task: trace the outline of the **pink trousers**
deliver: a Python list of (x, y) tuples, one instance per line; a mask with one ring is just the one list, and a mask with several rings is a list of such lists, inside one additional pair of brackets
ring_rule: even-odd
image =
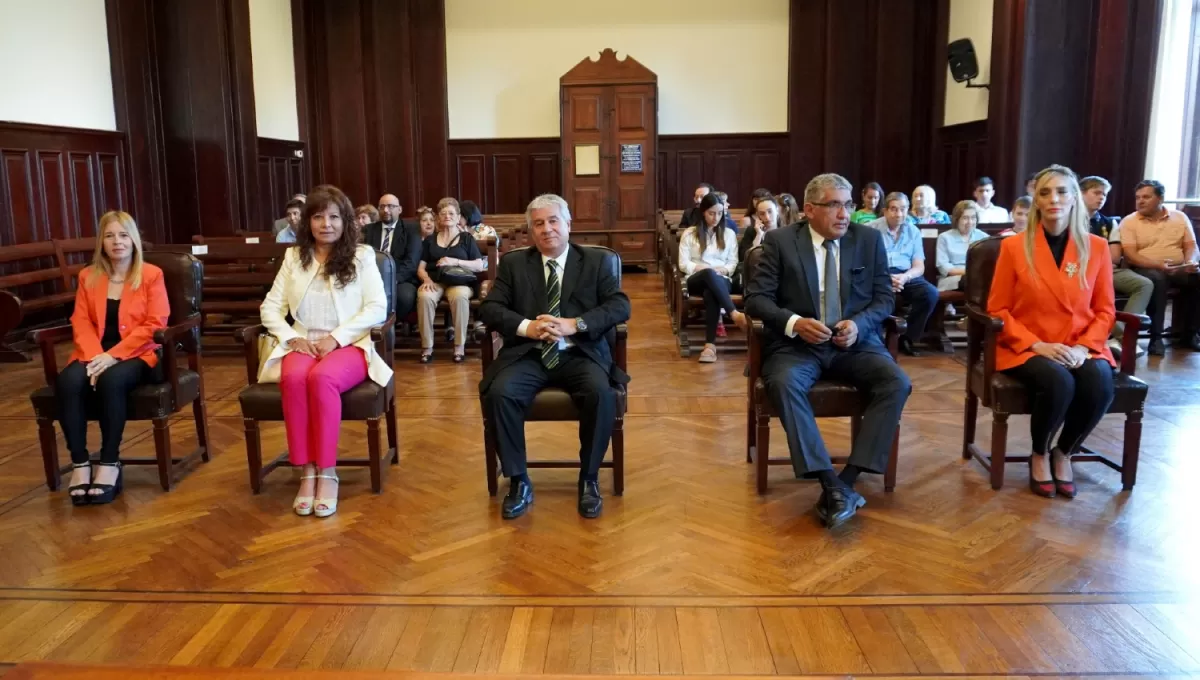
[(367, 375), (367, 365), (364, 352), (356, 346), (341, 347), (318, 360), (297, 351), (286, 354), (282, 361), (280, 387), (290, 463), (297, 466), (314, 463), (321, 469), (336, 465), (342, 409), (339, 395), (364, 381)]

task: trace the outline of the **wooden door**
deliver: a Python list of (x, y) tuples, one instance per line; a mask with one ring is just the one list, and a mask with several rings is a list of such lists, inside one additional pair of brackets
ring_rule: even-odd
[(608, 212), (610, 173), (605, 166), (605, 156), (612, 153), (608, 122), (612, 91), (611, 87), (581, 86), (562, 89), (562, 145), (564, 198), (568, 201), (573, 216), (572, 229), (581, 231), (609, 229)]
[(613, 87), (613, 106), (614, 116), (610, 126), (614, 153), (610, 164), (609, 189), (610, 228), (613, 232), (610, 246), (622, 253), (623, 261), (640, 262), (654, 258), (656, 246), (653, 221), (656, 209), (655, 183), (656, 141), (656, 85), (635, 85), (618, 85)]

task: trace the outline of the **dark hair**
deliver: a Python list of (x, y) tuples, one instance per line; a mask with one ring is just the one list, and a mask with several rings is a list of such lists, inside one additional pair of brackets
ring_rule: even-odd
[(289, 200), (285, 207), (285, 213), (289, 210), (293, 208), (297, 208), (303, 213), (306, 206), (306, 202), (298, 199)]
[(715, 187), (707, 182), (702, 182), (697, 185), (697, 188), (703, 188), (707, 189), (709, 193), (715, 193), (716, 191)]
[(312, 234), (311, 223), (313, 216), (332, 206), (337, 208), (342, 218), (343, 232), (340, 238), (334, 244), (324, 265), (324, 275), (331, 279), (335, 279), (339, 286), (344, 287), (355, 280), (357, 276), (356, 263), (356, 251), (359, 238), (359, 229), (354, 219), (355, 212), (349, 199), (340, 189), (332, 185), (320, 185), (312, 190), (307, 199), (302, 223), (309, 226), (298, 231), (296, 245), (299, 249), (301, 265), (306, 268), (313, 264), (316, 241)]
[(886, 202), (884, 201), (885, 193), (880, 184), (876, 182), (869, 182), (864, 185), (860, 193), (865, 197), (866, 191), (872, 189), (876, 191), (880, 197), (874, 210), (876, 217), (882, 217)]
[(1149, 179), (1144, 179), (1135, 186), (1135, 192), (1145, 187), (1150, 187), (1154, 189), (1155, 195), (1162, 199), (1165, 195), (1165, 187), (1160, 181)]
[(753, 217), (756, 211), (758, 201), (764, 198), (773, 198), (774, 194), (769, 190), (764, 188), (760, 188), (753, 191), (749, 206), (746, 211), (744, 217)]
[(994, 186), (994, 182), (991, 177), (985, 176), (981, 176), (975, 180), (974, 187), (977, 189), (986, 186), (990, 185)]
[[(721, 201), (715, 192), (711, 191), (701, 199), (698, 208), (700, 213), (700, 218), (696, 226), (697, 237), (702, 251), (706, 248), (709, 235), (709, 228), (703, 216), (705, 212), (715, 206), (721, 205)], [(713, 229), (716, 233), (717, 246), (723, 251), (725, 247), (724, 234), (726, 227), (723, 214)]]
[(779, 222), (781, 225), (786, 226), (793, 224), (799, 221), (802, 214), (801, 209), (797, 202), (796, 198), (790, 193), (782, 193), (776, 199), (780, 209)]
[(483, 219), (480, 211), (475, 202), (469, 200), (465, 200), (460, 203), (460, 215), (466, 220), (466, 224), (470, 227), (476, 226), (482, 223)]
[(1106, 192), (1111, 191), (1111, 183), (1103, 177), (1095, 176), (1088, 176), (1080, 180), (1080, 192), (1086, 192), (1093, 188), (1102, 187)]

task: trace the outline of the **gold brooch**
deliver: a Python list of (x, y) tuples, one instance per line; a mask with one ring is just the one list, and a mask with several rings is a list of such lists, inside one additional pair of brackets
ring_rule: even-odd
[(1078, 267), (1077, 263), (1072, 262), (1067, 264), (1066, 271), (1069, 277), (1074, 277), (1078, 271)]

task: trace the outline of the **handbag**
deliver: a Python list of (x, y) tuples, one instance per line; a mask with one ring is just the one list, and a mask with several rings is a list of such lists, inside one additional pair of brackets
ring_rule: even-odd
[(279, 344), (278, 340), (275, 336), (268, 332), (262, 332), (258, 338), (258, 364), (256, 376), (261, 375), (263, 366)]
[(461, 266), (454, 265), (448, 266), (438, 267), (435, 271), (434, 281), (447, 286), (472, 286), (476, 284), (478, 280), (475, 273)]

